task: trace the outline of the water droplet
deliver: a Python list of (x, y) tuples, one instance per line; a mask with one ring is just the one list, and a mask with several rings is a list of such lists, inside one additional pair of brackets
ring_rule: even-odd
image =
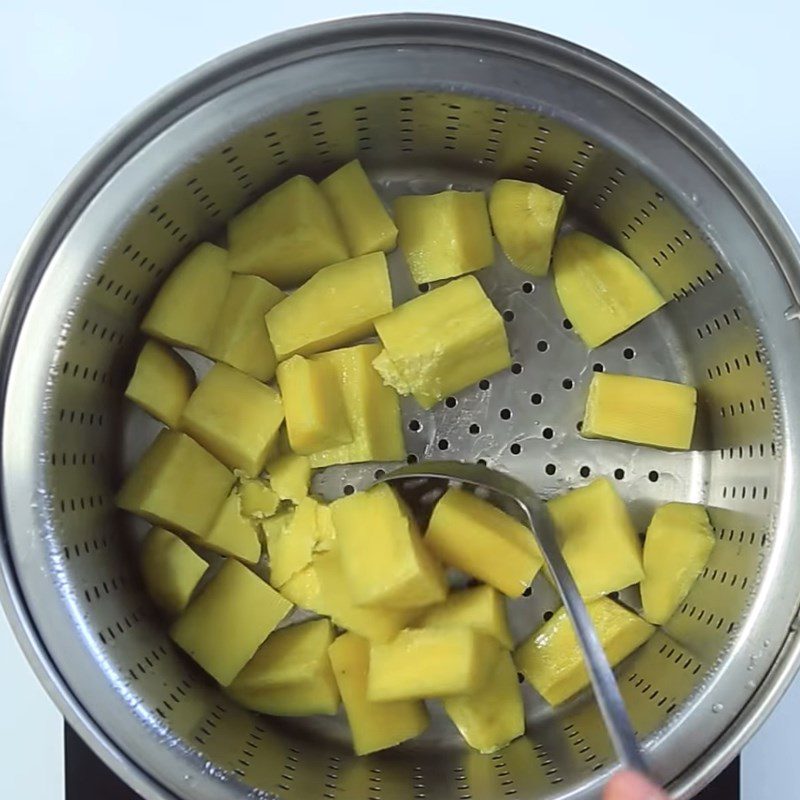
[(711, 709), (713, 713), (718, 713), (722, 711), (724, 707), (721, 703), (715, 703), (712, 707), (712, 709)]
[(763, 644), (764, 649), (765, 648), (769, 648), (771, 643), (770, 640), (765, 640)]

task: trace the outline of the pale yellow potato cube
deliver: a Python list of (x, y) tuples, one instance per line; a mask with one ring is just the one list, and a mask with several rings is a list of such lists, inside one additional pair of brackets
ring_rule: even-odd
[(429, 717), (424, 704), (417, 700), (402, 700), (391, 702), (373, 702), (367, 696), (368, 673), (370, 666), (370, 642), (352, 633), (347, 633), (334, 640), (329, 649), (330, 658), (352, 734), (354, 752), (358, 755), (363, 755), (397, 745), (422, 733), (429, 725)]
[(352, 442), (353, 434), (350, 427), (342, 384), (335, 366), (325, 359), (307, 359), (296, 354), (277, 367), (277, 379), (282, 397), (286, 419), (286, 428), (291, 449), (298, 454), (309, 454)]
[(180, 426), (229, 467), (241, 470), (247, 475), (254, 476), (260, 473), (274, 444), (284, 416), (280, 395), (270, 387), (225, 364), (217, 363), (201, 380), (185, 407)]
[(511, 358), (503, 319), (474, 276), (467, 276), (434, 289), (401, 305), (374, 324), (385, 350), (372, 363), (385, 382), (403, 395), (411, 394), (423, 408), (429, 408), (442, 399), (510, 366)]
[(374, 320), (392, 311), (392, 295), (387, 263), (383, 253), (372, 253), (326, 267), (318, 272), (281, 303), (269, 310), (264, 317), (278, 359), (283, 360), (295, 354), (309, 355), (354, 342), (374, 333)]
[(294, 509), (281, 511), (271, 516), (259, 520), (259, 524), (264, 536), (264, 540), (268, 543), (271, 537), (276, 536), (280, 536), (282, 531), (287, 527), (294, 514)]
[(162, 528), (154, 527), (149, 531), (142, 544), (140, 555), (140, 565), (145, 588), (153, 601), (163, 611), (170, 616), (179, 614), (187, 605), (196, 587), (208, 568), (209, 564), (178, 536)]
[(686, 450), (690, 448), (694, 429), (697, 399), (696, 388), (677, 383), (634, 376), (600, 373), (595, 373), (591, 381), (581, 433), (584, 437), (614, 439), (669, 449)]
[(492, 587), (487, 585), (481, 585), (452, 592), (445, 601), (426, 610), (416, 622), (415, 626), (424, 628), (441, 627), (468, 627), (493, 637), (506, 649), (512, 649), (513, 643), (508, 625), (506, 606), (504, 597)]
[(241, 506), (241, 513), (246, 517), (260, 520), (275, 514), (280, 503), (280, 497), (267, 482), (260, 479), (244, 480), (238, 490)]
[(234, 557), (248, 564), (254, 564), (258, 562), (261, 556), (261, 545), (254, 525), (249, 518), (242, 514), (239, 495), (233, 491), (226, 500), (210, 529), (199, 538), (199, 543), (215, 552), (228, 556)]
[(489, 212), (494, 233), (505, 254), (514, 266), (536, 277), (545, 276), (548, 272), (554, 243), (565, 208), (565, 197), (538, 184), (503, 178), (494, 184), (490, 193)]
[(170, 348), (155, 340), (148, 340), (144, 345), (137, 359), (133, 374), (125, 391), (125, 397), (131, 400), (157, 419), (169, 427), (175, 427), (195, 386), (194, 372), (187, 362)]
[(208, 673), (224, 687), (230, 684), (267, 637), (292, 608), (290, 603), (246, 567), (234, 559), (229, 559), (198, 596), (193, 599), (183, 613), (172, 625), (170, 634), (174, 641)]
[(230, 267), (234, 272), (258, 275), (281, 287), (297, 285), (308, 278), (321, 268), (347, 259), (350, 255), (333, 211), (319, 187), (309, 177), (298, 175), (291, 178), (236, 215), (228, 224), (228, 242), (230, 250)]
[(589, 348), (597, 347), (631, 327), (663, 306), (666, 302), (649, 279), (634, 262), (618, 250), (583, 232), (573, 231), (560, 238), (556, 244), (553, 257), (553, 269), (556, 292), (566, 317), (570, 320), (575, 331)]
[(313, 469), (336, 464), (357, 463), (371, 461), (399, 461), (405, 459), (405, 449), (398, 397), (392, 389), (383, 384), (372, 363), (380, 351), (380, 346), (376, 344), (363, 344), (322, 354), (314, 358), (330, 364), (336, 372), (344, 397), (348, 423), (353, 436), (352, 442), (310, 454), (310, 464)]
[(482, 753), (494, 753), (525, 733), (525, 720), (523, 703), (515, 665), (510, 654), (504, 651), (499, 657), (493, 671), (482, 687), (472, 694), (443, 698), (444, 709), (457, 728), (468, 745)]
[(334, 638), (333, 627), (328, 619), (317, 619), (278, 629), (272, 633), (228, 688), (228, 693), (244, 706), (261, 713), (282, 716), (293, 716), (336, 713), (340, 700), (338, 688), (329, 659), (328, 648)]
[(347, 579), (347, 585), (355, 603), (359, 605), (398, 608), (419, 608), (443, 601), (447, 594), (447, 585), (442, 568), (424, 546), (416, 524), (408, 510), (389, 486), (380, 484), (367, 491), (346, 496), (334, 502), (331, 507), (336, 532), (338, 553)]
[(495, 639), (466, 627), (407, 629), (402, 631), (390, 643), (372, 643), (367, 694), (370, 700), (379, 701), (432, 698), (471, 694), (482, 688), (496, 665), (502, 648)]
[(200, 535), (206, 532), (216, 517), (234, 482), (234, 475), (222, 464), (186, 434), (166, 429), (161, 431), (126, 478), (116, 498), (119, 507), (143, 517), (156, 525)]
[(599, 478), (589, 484), (548, 501), (548, 508), (557, 529), (564, 558), (582, 596), (588, 601), (640, 582), (644, 576), (640, 541), (624, 503), (610, 482), (605, 478)]
[(308, 494), (311, 477), (311, 469), (308, 458), (302, 455), (289, 454), (280, 456), (267, 464), (267, 470), (272, 488), (281, 500), (289, 500), (297, 506)]
[(320, 187), (331, 205), (343, 231), (351, 254), (356, 256), (379, 251), (389, 252), (396, 247), (398, 231), (393, 221), (384, 207), (362, 166), (358, 160), (353, 160), (337, 170), (320, 183)]
[(261, 381), (268, 381), (274, 376), (277, 359), (264, 322), (264, 316), (268, 310), (284, 299), (285, 295), (281, 290), (259, 277), (250, 275), (233, 275), (215, 326), (208, 354), (212, 359), (223, 362)]
[(435, 195), (414, 195), (399, 197), (394, 204), (395, 218), (399, 233), (398, 242), (407, 262), (414, 281), (418, 284), (457, 276), (478, 270), (491, 264), (495, 258), (490, 222), (485, 198), (482, 192), (445, 191)]
[(715, 538), (707, 512), (702, 506), (682, 503), (669, 503), (657, 509), (647, 530), (643, 553), (644, 572), (645, 576), (640, 585), (644, 618), (654, 624), (664, 625), (683, 601), (707, 562), (715, 543)]
[(231, 278), (227, 251), (209, 243), (201, 243), (174, 268), (157, 294), (143, 320), (141, 328), (148, 335), (174, 345), (206, 354), (211, 343), (214, 328), (225, 298)]
[(435, 505), (424, 540), (426, 545), (442, 562), (468, 573), (511, 597), (518, 597), (527, 588), (542, 566), (543, 561), (532, 533), (528, 528), (493, 505), (464, 490), (450, 488)]
[[(516, 649), (514, 656), (515, 664), (539, 694), (549, 703), (555, 706), (565, 701), (590, 684), (584, 661), (573, 627), (563, 606), (550, 620), (546, 622)], [(587, 604), (587, 609), (601, 644), (611, 665), (616, 665), (648, 640), (655, 630), (653, 626), (629, 610), (607, 598), (602, 597)]]

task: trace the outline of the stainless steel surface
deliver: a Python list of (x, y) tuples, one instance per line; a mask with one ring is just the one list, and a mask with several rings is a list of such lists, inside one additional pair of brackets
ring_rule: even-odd
[[(589, 52), (540, 34), (488, 22), (416, 16), (353, 20), (319, 26), (258, 42), (204, 67), (141, 108), (66, 181), (26, 241), (4, 291), (0, 320), (2, 387), (2, 600), (33, 666), (67, 717), (101, 756), (145, 797), (205, 800), (254, 796), (384, 798), (593, 798), (615, 761), (594, 704), (584, 695), (554, 712), (526, 693), (528, 736), (491, 758), (468, 753), (440, 712), (427, 736), (396, 751), (357, 761), (350, 755), (341, 719), (279, 722), (244, 713), (228, 702), (172, 646), (142, 593), (131, 556), (134, 525), (113, 509), (122, 463), (141, 446), (145, 430), (119, 401), (137, 344), (137, 322), (167, 271), (194, 242), (218, 235), (225, 219), (265, 189), (296, 171), (320, 176), (357, 154), (390, 194), (456, 185), (483, 187), (499, 176), (531, 178), (564, 192), (574, 221), (599, 233), (635, 258), (672, 302), (655, 316), (590, 354), (565, 326), (549, 279), (530, 281), (503, 261), (478, 277), (506, 317), (516, 368), (427, 412), (404, 403), (408, 452), (415, 458), (483, 459), (528, 482), (544, 497), (598, 474), (611, 474), (642, 529), (654, 505), (668, 499), (707, 503), (718, 540), (709, 566), (670, 623), (617, 670), (624, 698), (653, 770), (679, 798), (690, 797), (728, 762), (779, 697), (798, 665), (797, 473), (800, 355), (798, 321), (799, 246), (765, 193), (718, 139), (676, 103), (640, 79)], [(702, 432), (690, 454), (670, 454), (608, 442), (585, 442), (575, 429), (594, 364), (609, 370), (692, 381), (700, 387)], [(538, 585), (510, 614), (517, 637), (558, 602), (549, 587)], [(371, 482), (384, 464), (324, 472), (316, 487), (328, 497)], [(399, 299), (417, 292), (395, 256), (391, 265)]]
[(552, 520), (545, 503), (522, 481), (483, 465), (449, 461), (442, 461), (402, 467), (378, 479), (379, 482), (395, 482), (414, 478), (421, 479), (441, 478), (479, 488), (514, 501), (523, 512), (574, 627), (602, 718), (622, 767), (648, 774), (649, 770), (639, 746), (613, 672), (592, 623), (585, 605), (559, 548)]

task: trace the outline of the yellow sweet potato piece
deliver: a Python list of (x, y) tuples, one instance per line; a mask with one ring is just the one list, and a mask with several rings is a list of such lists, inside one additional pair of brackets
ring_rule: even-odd
[(195, 386), (195, 378), (193, 370), (185, 360), (168, 347), (155, 340), (148, 340), (143, 347), (137, 359), (133, 374), (125, 391), (125, 396), (141, 407), (151, 415), (169, 427), (175, 427)]
[[(567, 616), (565, 609), (561, 608), (550, 620), (545, 623), (517, 648), (514, 657), (517, 666), (534, 688), (549, 703), (555, 706), (567, 700), (589, 684), (589, 678), (573, 627)], [(600, 598), (587, 604), (588, 612), (611, 666), (617, 664), (649, 639), (655, 628), (635, 614), (608, 598)]]
[(416, 524), (408, 511), (390, 487), (382, 483), (367, 491), (346, 496), (334, 502), (331, 507), (337, 538), (338, 552), (347, 581), (348, 589), (355, 603), (359, 605), (399, 608), (417, 608), (443, 601), (447, 593), (447, 583), (442, 569), (424, 546)]
[(515, 665), (510, 654), (504, 651), (498, 659), (494, 670), (481, 688), (471, 694), (443, 698), (443, 707), (468, 745), (482, 753), (492, 753), (502, 748), (525, 732), (524, 708)]
[(632, 260), (616, 249), (583, 232), (574, 231), (558, 239), (554, 250), (553, 265), (555, 288), (565, 314), (584, 343), (591, 348), (597, 347), (631, 327), (664, 305), (665, 301), (647, 277)]
[(339, 222), (352, 255), (357, 256), (380, 251), (388, 252), (396, 248), (397, 228), (382, 203), (359, 161), (353, 160), (337, 170), (320, 183), (320, 187), (327, 198)]
[(117, 496), (117, 506), (143, 517), (156, 525), (200, 535), (207, 531), (229, 493), (235, 478), (228, 469), (188, 436), (179, 432), (165, 429), (161, 431), (125, 480)]
[(633, 376), (604, 373), (595, 373), (591, 381), (582, 428), (582, 435), (589, 438), (613, 439), (671, 449), (685, 450), (690, 448), (694, 428), (697, 398), (696, 388), (672, 382)]
[(264, 316), (268, 310), (284, 299), (284, 293), (267, 281), (253, 275), (233, 275), (215, 326), (209, 349), (209, 356), (216, 361), (222, 361), (261, 381), (269, 380), (274, 376), (277, 359), (264, 322)]
[(202, 243), (175, 267), (157, 294), (143, 320), (141, 328), (148, 335), (174, 345), (187, 348), (202, 353), (207, 353), (218, 317), (231, 280), (227, 251), (209, 243)]
[(178, 536), (162, 528), (154, 527), (149, 532), (143, 542), (140, 554), (141, 573), (146, 590), (156, 605), (168, 615), (177, 615), (186, 607), (197, 585), (209, 566), (207, 562), (197, 554)]
[(317, 501), (308, 497), (300, 502), (286, 526), (278, 529), (271, 529), (268, 534), (267, 545), (270, 561), (270, 584), (279, 589), (295, 575), (311, 563), (313, 558), (319, 536), (318, 530)]
[(446, 396), (461, 390), (483, 378), (509, 367), (511, 360), (504, 322), (478, 282), (472, 275), (444, 285), (403, 304), (375, 322), (375, 327), (385, 349), (373, 363), (383, 380), (403, 395), (412, 394), (423, 408), (429, 408)]
[(644, 618), (654, 624), (665, 624), (685, 598), (707, 561), (714, 546), (715, 540), (707, 512), (702, 506), (680, 503), (669, 503), (657, 509), (647, 530), (643, 556), (645, 577), (640, 586)]
[(274, 515), (278, 508), (281, 499), (268, 483), (260, 479), (244, 480), (238, 489), (242, 515), (249, 518), (260, 520)]
[(295, 354), (308, 355), (344, 345), (366, 337), (374, 332), (374, 320), (392, 311), (392, 295), (387, 263), (383, 253), (372, 253), (326, 267), (317, 273), (282, 302), (271, 309), (265, 315), (266, 325), (278, 359), (283, 360)]
[(286, 427), (291, 448), (296, 453), (306, 455), (352, 442), (353, 436), (350, 428), (342, 385), (337, 371), (329, 361), (321, 359), (309, 359), (296, 355), (278, 365), (277, 380), (281, 392), (286, 418)]
[(334, 640), (329, 649), (330, 658), (352, 734), (354, 751), (359, 756), (388, 748), (421, 734), (428, 727), (429, 719), (427, 711), (422, 702), (414, 700), (402, 700), (391, 702), (374, 702), (367, 698), (367, 679), (370, 662), (370, 643), (353, 633), (347, 633)]
[(424, 541), (427, 547), (444, 563), (462, 570), (492, 586), (510, 597), (519, 597), (541, 568), (543, 561), (531, 531), (519, 522), (489, 503), (466, 491), (450, 488), (434, 507)]
[(400, 197), (394, 202), (395, 218), (399, 233), (398, 241), (414, 280), (418, 284), (457, 276), (478, 270), (491, 264), (494, 256), (490, 222), (484, 195), (480, 192), (445, 191), (435, 195), (415, 195)]
[(291, 609), (291, 604), (246, 567), (234, 559), (229, 559), (198, 596), (193, 599), (183, 613), (172, 625), (170, 634), (174, 641), (206, 671), (223, 686), (229, 685), (254, 654), (261, 644)]
[(311, 477), (311, 468), (307, 457), (300, 455), (283, 455), (268, 463), (267, 468), (272, 488), (281, 500), (288, 500), (297, 505), (307, 496)]
[(600, 478), (585, 486), (548, 501), (548, 508), (558, 532), (564, 558), (582, 596), (588, 600), (619, 590), (643, 580), (642, 550), (638, 536), (623, 501), (607, 479)]
[(200, 382), (187, 403), (181, 421), (181, 427), (229, 467), (241, 470), (252, 477), (260, 473), (275, 441), (284, 416), (280, 395), (270, 387), (225, 364), (217, 363)]
[(335, 636), (329, 619), (317, 619), (282, 628), (272, 633), (228, 688), (228, 693), (244, 706), (261, 713), (282, 716), (294, 716), (318, 714), (335, 714), (339, 704), (339, 693), (327, 651)]
[(310, 466), (316, 468), (337, 464), (373, 461), (397, 461), (405, 458), (405, 450), (398, 397), (392, 389), (384, 385), (372, 365), (381, 348), (376, 344), (363, 344), (318, 355), (314, 358), (333, 366), (344, 397), (348, 423), (353, 436), (352, 442), (310, 454)]
[(228, 224), (228, 242), (230, 250), (230, 267), (234, 272), (258, 275), (281, 287), (297, 285), (308, 278), (321, 268), (348, 259), (349, 253), (332, 209), (318, 186), (309, 177), (298, 175), (281, 184), (234, 217)]
[(489, 201), (489, 212), (494, 232), (505, 254), (514, 266), (536, 277), (544, 276), (548, 272), (554, 243), (565, 208), (564, 196), (537, 184), (515, 180), (504, 179), (496, 182), (492, 188)]
[(405, 699), (419, 699), (471, 694), (482, 688), (497, 663), (501, 648), (495, 639), (465, 627), (447, 628), (407, 629), (400, 632), (393, 641), (385, 643), (373, 643), (370, 652), (370, 664), (367, 695), (371, 700), (382, 701)]

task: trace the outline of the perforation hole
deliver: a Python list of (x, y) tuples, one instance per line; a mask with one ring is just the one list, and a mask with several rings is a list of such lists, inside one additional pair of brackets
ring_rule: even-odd
[(406, 462), (409, 464), (413, 464), (417, 463), (418, 459), (416, 455), (412, 453), (409, 453), (406, 458)]
[(620, 468), (616, 468), (614, 472), (614, 477), (618, 480), (623, 480), (625, 477), (625, 473), (624, 469)]
[(591, 473), (591, 468), (586, 465), (585, 465), (580, 468), (580, 476), (583, 478), (587, 478), (589, 477)]
[(355, 492), (355, 488), (354, 486), (350, 484), (346, 484), (343, 488), (343, 493), (348, 496), (353, 494)]
[(469, 426), (469, 430), (470, 434), (476, 435), (479, 434), (481, 430), (479, 425), (477, 423), (473, 423)]
[(512, 455), (518, 455), (521, 453), (522, 449), (521, 445), (518, 443), (513, 443), (510, 447), (510, 451)]
[(596, 362), (593, 366), (592, 368), (594, 372), (599, 372), (597, 373), (604, 372), (605, 368), (603, 364), (599, 362)]
[(543, 396), (539, 393), (533, 393), (530, 398), (531, 403), (534, 405), (541, 405), (543, 401)]
[(552, 463), (545, 464), (545, 472), (548, 476), (552, 476), (556, 474), (557, 469), (556, 465)]
[(582, 430), (583, 426), (583, 422), (584, 421), (580, 420), (576, 422), (576, 429), (579, 434)]
[(489, 389), (491, 385), (489, 380), (487, 379), (482, 379), (479, 383), (479, 387), (480, 389), (485, 391)]
[(572, 330), (573, 326), (570, 320), (565, 318), (562, 322), (562, 325), (565, 330)]
[(523, 292), (527, 294), (531, 294), (534, 290), (534, 286), (532, 283), (528, 282), (524, 282), (521, 287)]
[(565, 390), (569, 390), (573, 389), (574, 385), (574, 381), (570, 378), (564, 378), (562, 382), (562, 386)]
[(550, 440), (554, 437), (554, 433), (553, 429), (549, 427), (545, 427), (542, 431), (542, 435), (544, 439)]
[(409, 421), (408, 426), (409, 430), (413, 432), (419, 432), (422, 427), (421, 423), (417, 419), (413, 419)]
[(512, 411), (508, 408), (504, 408), (500, 410), (499, 415), (502, 420), (507, 420), (511, 419), (512, 415)]
[(537, 350), (542, 353), (546, 352), (549, 348), (549, 343), (545, 340), (539, 340), (537, 343)]
[(651, 470), (648, 474), (648, 478), (651, 482), (656, 483), (659, 479), (659, 473), (655, 470)]
[(457, 403), (458, 402), (456, 398), (452, 396), (450, 396), (446, 398), (445, 403), (446, 407), (451, 408), (451, 409), (456, 407)]
[(449, 447), (449, 440), (445, 438), (443, 438), (438, 441), (437, 445), (439, 449), (443, 451), (448, 449)]
[(626, 347), (623, 351), (623, 357), (627, 360), (631, 360), (635, 358), (636, 354), (635, 350), (630, 347)]
[(511, 367), (511, 372), (516, 375), (522, 374), (523, 370), (523, 365), (517, 362), (514, 362)]
[(506, 322), (512, 322), (515, 317), (514, 311), (510, 309), (506, 309), (503, 313), (503, 317)]

